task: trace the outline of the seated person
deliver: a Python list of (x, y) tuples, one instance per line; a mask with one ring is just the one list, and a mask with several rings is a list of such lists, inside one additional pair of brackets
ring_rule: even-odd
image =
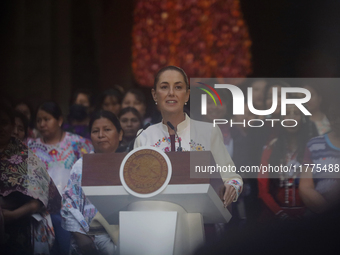
[[(92, 233), (90, 224), (98, 212), (94, 205), (87, 199), (82, 189), (82, 168), (83, 160), (81, 157), (73, 166), (67, 186), (64, 190), (62, 197), (62, 208), (61, 212), (62, 218), (62, 227), (66, 230), (72, 232), (71, 249), (71, 253), (82, 254), (95, 254), (99, 251), (103, 254), (114, 254), (116, 247), (108, 233), (104, 230), (100, 233)], [(94, 149), (94, 153), (115, 153), (122, 138), (123, 133), (119, 121), (112, 112), (99, 110), (99, 111), (94, 113), (89, 124), (92, 142)]]
[(54, 213), (60, 210), (61, 198), (52, 180), (46, 170), (45, 164), (38, 159), (23, 143), (16, 138), (11, 136), (15, 125), (14, 116), (11, 108), (4, 106), (0, 106), (0, 141), (0, 174), (1, 178), (0, 185), (0, 246), (3, 245), (0, 249), (5, 254), (50, 254), (50, 250), (54, 242), (55, 233), (52, 225), (50, 213)]

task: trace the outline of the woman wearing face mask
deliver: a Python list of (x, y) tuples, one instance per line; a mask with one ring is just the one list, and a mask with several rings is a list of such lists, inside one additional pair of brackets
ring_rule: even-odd
[[(188, 79), (185, 73), (181, 68), (173, 66), (169, 66), (162, 69), (156, 74), (152, 94), (153, 98), (161, 113), (163, 118), (162, 122), (151, 126), (145, 130), (141, 134), (135, 141), (134, 148), (142, 146), (152, 146), (160, 149), (166, 152), (171, 151), (178, 151), (179, 143), (180, 138), (183, 151), (203, 151), (201, 150), (211, 151), (216, 163), (223, 166), (234, 165), (228, 152), (223, 143), (223, 138), (220, 129), (217, 127), (213, 128), (211, 124), (192, 120), (184, 113), (183, 109), (189, 98), (190, 92)], [(242, 178), (237, 174), (223, 172), (221, 174), (225, 187), (225, 191), (223, 194), (223, 201), (225, 206), (227, 206), (237, 199), (242, 189)], [(178, 137), (175, 134), (174, 130), (167, 125), (169, 121), (177, 131)]]
[[(101, 233), (91, 234), (91, 228), (90, 224), (92, 220), (96, 215), (98, 211), (85, 196), (81, 188), (83, 159), (81, 157), (72, 168), (69, 182), (63, 193), (62, 213), (63, 219), (62, 225), (64, 228), (72, 233), (73, 240), (72, 238), (71, 254), (101, 254), (114, 254), (116, 247), (108, 234), (104, 231)], [(99, 111), (94, 113), (90, 121), (89, 128), (90, 130), (92, 143), (94, 147), (94, 153), (103, 153), (108, 154), (115, 153), (122, 138), (123, 134), (119, 121), (113, 113), (106, 111)]]
[[(259, 173), (258, 178), (259, 197), (263, 203), (262, 218), (267, 220), (276, 217), (283, 220), (290, 218), (297, 218), (303, 216), (304, 212), (304, 206), (300, 198), (298, 189), (300, 168), (303, 161), (304, 150), (307, 142), (310, 138), (309, 126), (308, 121), (300, 110), (294, 104), (287, 106), (287, 114), (285, 118), (295, 120), (297, 124), (295, 127), (280, 127), (278, 138), (273, 139), (264, 149), (261, 162), (262, 166), (280, 167), (281, 165), (287, 167), (290, 171), (280, 171), (277, 173)], [(292, 121), (287, 121), (285, 125), (293, 126), (296, 124)]]
[(50, 250), (54, 241), (54, 234), (50, 213), (55, 213), (60, 210), (60, 196), (53, 182), (47, 172), (44, 163), (39, 160), (25, 145), (16, 138), (11, 135), (13, 131), (15, 123), (15, 115), (9, 107), (0, 104), (0, 179), (0, 249), (3, 254), (50, 254)]
[(15, 123), (12, 135), (18, 139), (22, 142), (26, 144), (27, 144), (28, 128), (28, 120), (25, 115), (18, 111), (14, 111), (15, 121)]

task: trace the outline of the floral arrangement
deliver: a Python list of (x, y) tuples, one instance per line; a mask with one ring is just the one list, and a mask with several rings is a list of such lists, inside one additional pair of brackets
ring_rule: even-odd
[(183, 68), (189, 77), (198, 77), (202, 78), (215, 77), (246, 77), (251, 71), (251, 57), (250, 50), (251, 42), (246, 25), (241, 13), (239, 0), (136, 0), (134, 15), (134, 25), (132, 34), (133, 42), (132, 68), (137, 82), (142, 86), (152, 87), (155, 73), (161, 68), (168, 65), (175, 65)]

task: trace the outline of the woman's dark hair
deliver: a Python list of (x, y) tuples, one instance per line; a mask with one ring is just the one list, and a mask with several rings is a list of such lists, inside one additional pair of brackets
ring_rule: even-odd
[(49, 102), (45, 102), (39, 106), (37, 112), (40, 110), (42, 110), (48, 113), (53, 116), (56, 120), (59, 120), (60, 117), (62, 117), (62, 113), (61, 109), (57, 103), (52, 101), (47, 101)]
[(25, 137), (26, 138), (27, 138), (28, 132), (29, 122), (26, 116), (22, 113), (16, 110), (14, 112), (14, 116), (15, 118), (19, 118), (22, 122), (24, 127)]
[[(286, 132), (284, 127), (280, 126), (280, 128), (279, 135), (277, 140), (273, 146), (273, 149), (270, 157), (269, 162), (272, 165), (278, 165), (285, 164), (285, 157), (287, 153), (287, 132)], [(310, 122), (307, 117), (304, 123), (302, 120), (301, 126), (296, 137), (297, 137), (298, 140), (297, 159), (298, 162), (302, 163), (304, 155), (305, 147), (308, 140), (312, 138), (313, 135), (310, 130), (311, 124), (310, 126)]]
[[(301, 124), (300, 128), (296, 136), (298, 144), (296, 160), (301, 164), (303, 163), (304, 154), (306, 145), (309, 140), (313, 137), (318, 136), (317, 130), (314, 123), (310, 121), (308, 117), (304, 116), (302, 112), (300, 112), (302, 117)], [(280, 126), (280, 129), (277, 141), (272, 145), (273, 147), (271, 155), (269, 159), (269, 165), (276, 166), (285, 165), (286, 162), (288, 134), (284, 127)], [(278, 175), (274, 173), (270, 174), (273, 179), (270, 179), (270, 193), (273, 194), (276, 192), (279, 184), (279, 180), (277, 179)]]
[(97, 111), (101, 109), (104, 101), (107, 96), (112, 96), (116, 98), (119, 105), (120, 104), (122, 103), (123, 95), (118, 89), (111, 88), (111, 89), (106, 90), (100, 94), (98, 99), (96, 103), (96, 109)]
[(125, 94), (123, 99), (124, 101), (124, 99), (128, 93), (130, 93), (134, 95), (135, 95), (136, 99), (146, 106), (146, 99), (144, 94), (140, 89), (132, 88), (133, 89), (129, 89)]
[(126, 107), (122, 109), (121, 110), (118, 115), (119, 120), (121, 117), (127, 113), (131, 112), (132, 113), (136, 116), (141, 124), (142, 126), (142, 119), (140, 113), (133, 107)]
[(28, 121), (28, 124), (31, 129), (33, 129), (35, 124), (35, 118), (34, 114), (35, 114), (33, 109), (34, 109), (30, 103), (28, 101), (24, 100), (19, 100), (15, 105), (14, 109), (19, 105), (26, 105), (30, 112), (31, 117)]
[(88, 89), (81, 88), (83, 89), (77, 89), (73, 94), (73, 95), (71, 99), (70, 105), (76, 104), (75, 103), (75, 102), (79, 94), (83, 94), (87, 96), (90, 104), (90, 108), (93, 104), (93, 96), (92, 92)]
[(89, 124), (89, 130), (91, 134), (93, 124), (95, 121), (101, 118), (105, 118), (109, 120), (113, 123), (116, 128), (118, 133), (122, 130), (121, 127), (120, 123), (118, 119), (115, 114), (111, 113), (113, 112), (103, 110), (99, 110), (99, 111), (94, 112), (91, 117)]
[(188, 78), (186, 74), (183, 69), (180, 68), (176, 66), (168, 66), (159, 70), (155, 76), (154, 83), (154, 90), (156, 90), (157, 84), (159, 80), (161, 74), (166, 71), (171, 70), (177, 71), (178, 72), (182, 75), (186, 85), (186, 89), (187, 91), (189, 89), (189, 85)]

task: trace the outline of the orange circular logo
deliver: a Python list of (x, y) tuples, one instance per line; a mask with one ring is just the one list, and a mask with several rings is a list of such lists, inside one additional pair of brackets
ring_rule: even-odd
[(133, 191), (140, 194), (147, 194), (152, 193), (158, 190), (163, 186), (167, 179), (169, 171), (167, 162), (163, 155), (159, 152), (153, 149), (143, 149), (137, 151), (130, 155), (126, 161), (124, 166), (123, 171), (124, 180), (127, 186)]

